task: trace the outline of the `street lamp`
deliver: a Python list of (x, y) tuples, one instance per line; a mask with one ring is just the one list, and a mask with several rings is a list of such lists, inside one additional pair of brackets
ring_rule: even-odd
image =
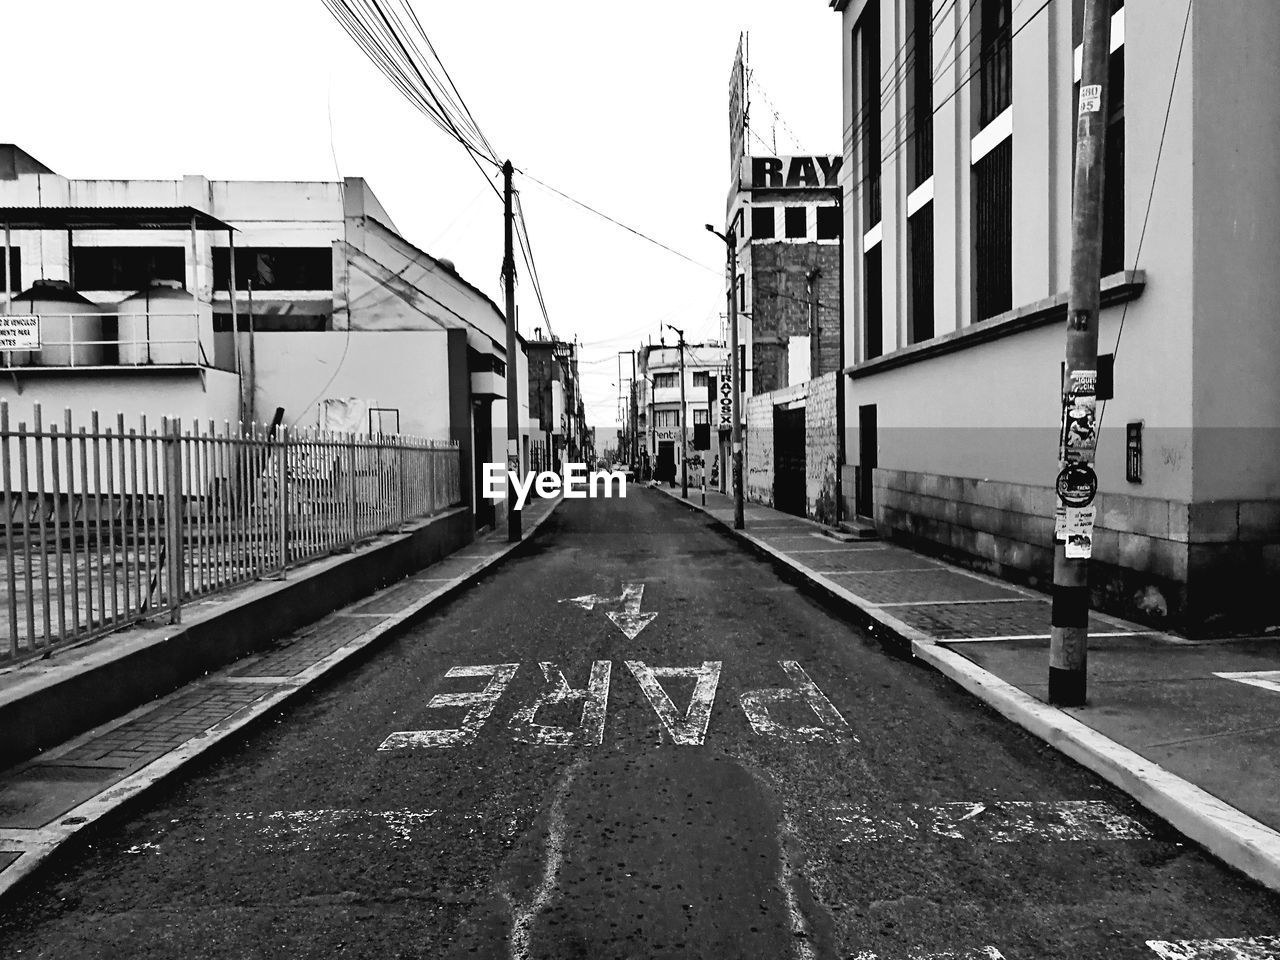
[(688, 452), (686, 422), (685, 365), (684, 361), (685, 347), (685, 336), (683, 330), (668, 323), (667, 327), (678, 334), (680, 393), (680, 418), (681, 440), (680, 450), (681, 464), (681, 482), (682, 498), (688, 499), (687, 457)]
[(705, 224), (706, 230), (721, 239), (727, 248), (728, 264), (728, 290), (730, 329), (732, 408), (731, 442), (732, 446), (732, 478), (734, 502), (734, 529), (744, 529), (743, 476), (740, 397), (742, 372), (740, 368), (738, 345), (736, 282), (736, 238), (718, 232), (711, 224)]

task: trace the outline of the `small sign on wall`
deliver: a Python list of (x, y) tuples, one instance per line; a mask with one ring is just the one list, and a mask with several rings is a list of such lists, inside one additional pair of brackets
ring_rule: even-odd
[(18, 351), (37, 350), (41, 349), (40, 328), (40, 318), (35, 315), (0, 315), (0, 351)]

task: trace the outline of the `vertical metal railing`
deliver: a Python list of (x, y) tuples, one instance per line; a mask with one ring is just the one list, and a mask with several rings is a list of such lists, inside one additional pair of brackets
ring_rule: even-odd
[(354, 547), (358, 542), (462, 503), (459, 446), (402, 436), (344, 434), (313, 430), (267, 432), (261, 427), (162, 418), (158, 427), (144, 416), (131, 428), (122, 415), (103, 419), (92, 411), (87, 428), (66, 411), (61, 424), (45, 422), (39, 403), (30, 405), (30, 421), (12, 422), (8, 401), (0, 401), (0, 491), (3, 495), (0, 618), (0, 664), (44, 655), (57, 646), (97, 636), (149, 617), (164, 615), (179, 623), (184, 602), (266, 576), (281, 576), (292, 566)]

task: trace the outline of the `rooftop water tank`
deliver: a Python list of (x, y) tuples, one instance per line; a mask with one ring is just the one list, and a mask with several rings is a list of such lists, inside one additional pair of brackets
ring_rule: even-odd
[(192, 297), (178, 280), (154, 280), (150, 285), (127, 298), (115, 307), (119, 314), (118, 329), (120, 364), (197, 364), (212, 365), (214, 354), (213, 312), (210, 304)]
[(41, 350), (13, 352), (12, 365), (75, 366), (101, 365), (107, 362), (108, 353), (114, 355), (114, 344), (105, 344), (101, 307), (80, 295), (66, 281), (41, 279), (33, 282), (32, 287), (14, 297), (11, 313), (36, 315), (40, 317)]

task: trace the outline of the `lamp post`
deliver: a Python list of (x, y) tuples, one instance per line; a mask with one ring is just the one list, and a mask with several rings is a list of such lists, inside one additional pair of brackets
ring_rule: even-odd
[(711, 224), (705, 224), (706, 230), (721, 239), (727, 248), (728, 262), (728, 289), (731, 363), (732, 409), (731, 441), (732, 447), (732, 478), (734, 502), (734, 529), (744, 529), (742, 440), (741, 435), (741, 412), (740, 405), (742, 372), (740, 368), (738, 345), (736, 283), (736, 237), (732, 234), (727, 236), (714, 229)]
[(685, 371), (685, 338), (684, 331), (670, 324), (665, 325), (678, 334), (680, 393), (680, 418), (681, 440), (680, 450), (681, 462), (681, 483), (682, 497), (688, 500), (688, 485), (687, 468), (688, 452), (686, 418), (687, 406), (686, 402)]

